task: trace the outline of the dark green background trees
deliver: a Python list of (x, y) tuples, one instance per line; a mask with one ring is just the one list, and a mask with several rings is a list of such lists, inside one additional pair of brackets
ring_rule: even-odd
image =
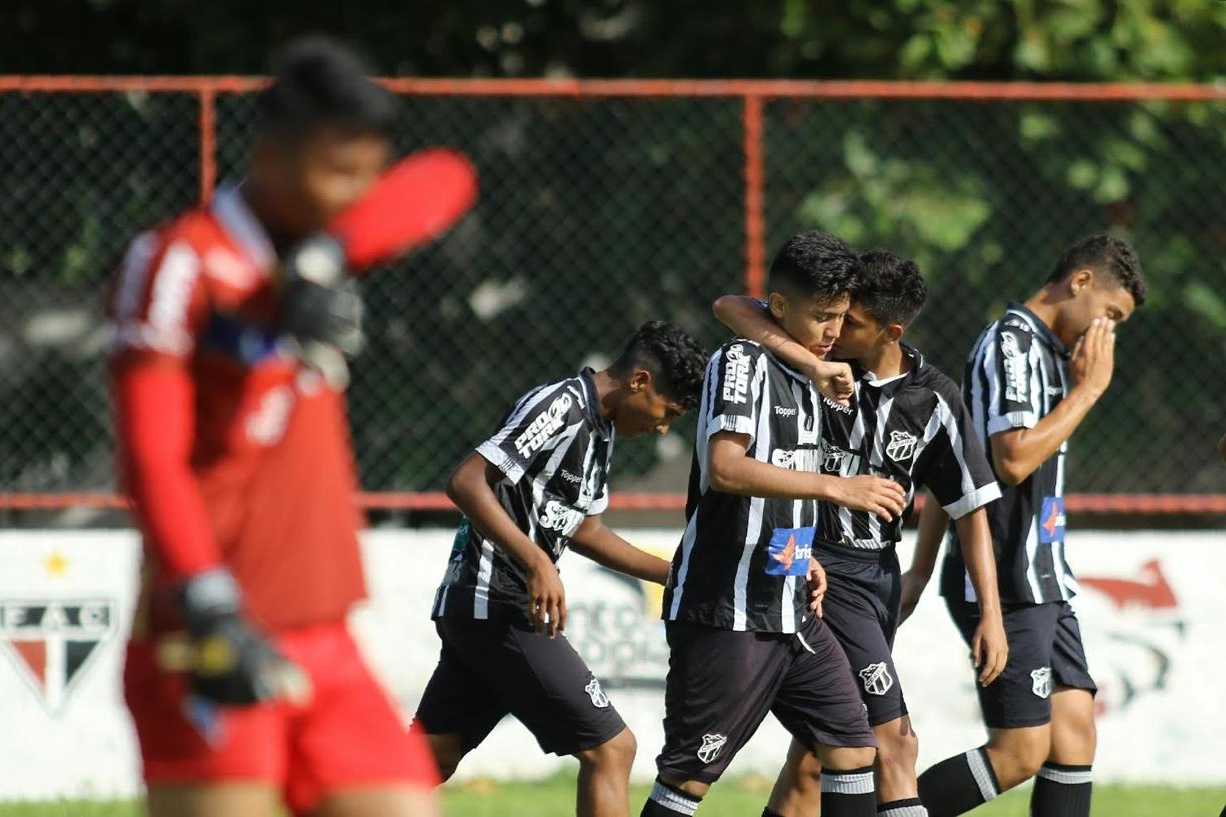
[[(1083, 233), (1108, 230), (1137, 244), (1151, 281), (1152, 299), (1121, 335), (1118, 383), (1074, 447), (1072, 483), (1080, 490), (1177, 491), (1222, 489), (1211, 445), (1224, 429), (1226, 343), (1226, 102), (773, 101), (765, 107), (766, 213), (770, 248), (796, 229), (822, 226), (861, 246), (886, 245), (918, 258), (935, 292), (913, 335), (936, 362), (956, 377), (977, 330), (1012, 298), (1030, 294), (1063, 246)], [(722, 335), (707, 311), (713, 296), (742, 287), (744, 260), (741, 106), (737, 99), (406, 98), (402, 148), (442, 141), (468, 150), (482, 170), (483, 192), (479, 209), (446, 239), (371, 283), (371, 348), (355, 367), (354, 428), (367, 488), (434, 489), (456, 458), (524, 387), (610, 354), (639, 321), (659, 315), (681, 321), (714, 345)], [(1226, 1), (1070, 0), (695, 2), (537, 0), (342, 4), (9, 0), (0, 24), (0, 73), (186, 74), (262, 73), (270, 47), (301, 31), (329, 31), (358, 44), (381, 74), (433, 76), (732, 77), (1219, 82), (1226, 76)], [(97, 306), (111, 265), (134, 230), (193, 201), (198, 189), (194, 99), (184, 95), (0, 95), (0, 485), (29, 490), (93, 489), (110, 483), (106, 405), (97, 368), (102, 338)], [(622, 479), (677, 490), (689, 438), (623, 446), (618, 456)], [(226, 171), (240, 171), (251, 100), (222, 96), (218, 112), (220, 159)], [(668, 478), (643, 476), (664, 461)]]

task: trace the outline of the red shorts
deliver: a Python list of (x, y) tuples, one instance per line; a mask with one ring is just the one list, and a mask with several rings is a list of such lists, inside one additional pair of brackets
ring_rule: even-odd
[(279, 650), (308, 674), (314, 691), (309, 701), (302, 705), (279, 702), (243, 707), (188, 706), (186, 676), (159, 670), (154, 659), (154, 643), (142, 640), (129, 643), (124, 677), (125, 697), (138, 735), (147, 784), (207, 784), (228, 781), (265, 781), (280, 788), (287, 806), (299, 815), (317, 806), (333, 789), (372, 786), (434, 787), (440, 780), (426, 739), (419, 731), (406, 729), (389, 697), (371, 675), (343, 621), (297, 628), (273, 636)]

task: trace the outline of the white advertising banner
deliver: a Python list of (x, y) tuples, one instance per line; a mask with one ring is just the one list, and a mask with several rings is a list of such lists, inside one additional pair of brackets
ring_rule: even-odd
[[(139, 560), (137, 538), (129, 531), (0, 532), (0, 799), (129, 796), (139, 791), (139, 766), (134, 736), (123, 705), (121, 682), (123, 643), (131, 618)], [(1083, 588), (1075, 601), (1092, 670), (1100, 688), (1096, 780), (1226, 783), (1226, 700), (1221, 693), (1226, 672), (1226, 640), (1221, 633), (1222, 610), (1226, 609), (1226, 536), (1216, 532), (1079, 532), (1070, 537), (1071, 558)], [(663, 685), (668, 655), (659, 618), (660, 589), (614, 574), (570, 553), (561, 562), (569, 609), (567, 633), (639, 740), (635, 777), (650, 779), (662, 737)], [(372, 600), (354, 612), (352, 625), (370, 659), (410, 718), (437, 659), (438, 641), (427, 613), (451, 543), (452, 531), (373, 531), (362, 537)], [(984, 742), (966, 651), (945, 611), (934, 580), (925, 599), (897, 636), (898, 671), (921, 743), (920, 767)], [(542, 754), (527, 730), (507, 719), (461, 764), (460, 777), (535, 777), (555, 771), (565, 761)], [(728, 774), (775, 774), (789, 737), (770, 717)], [(677, 530), (632, 531), (635, 543), (667, 555), (680, 537)]]

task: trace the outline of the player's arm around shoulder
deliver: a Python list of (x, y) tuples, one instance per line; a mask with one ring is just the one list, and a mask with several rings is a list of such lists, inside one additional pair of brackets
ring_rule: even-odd
[(600, 514), (587, 517), (573, 535), (570, 542), (571, 549), (605, 567), (641, 580), (663, 585), (667, 583), (670, 567), (669, 562), (633, 545), (605, 525)]

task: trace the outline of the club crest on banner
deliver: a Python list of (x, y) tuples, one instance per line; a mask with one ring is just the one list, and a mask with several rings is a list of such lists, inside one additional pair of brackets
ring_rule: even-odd
[(114, 630), (115, 601), (103, 598), (69, 599), (0, 600), (0, 642), (19, 675), (51, 714), (58, 716), (100, 646)]

